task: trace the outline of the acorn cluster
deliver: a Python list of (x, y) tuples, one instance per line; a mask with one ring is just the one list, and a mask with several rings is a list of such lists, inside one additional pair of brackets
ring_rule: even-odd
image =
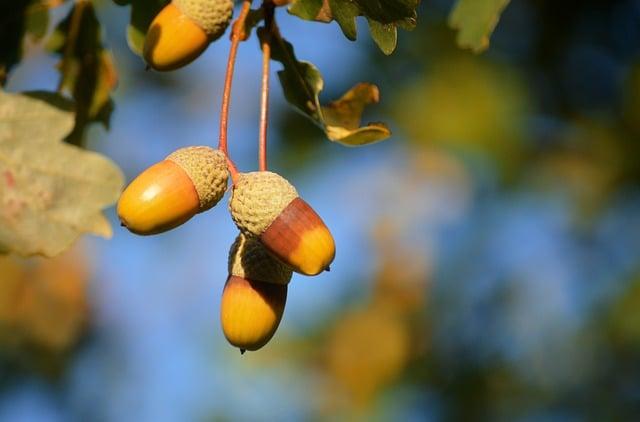
[[(117, 209), (122, 225), (138, 235), (153, 235), (178, 227), (196, 215), (215, 206), (225, 194), (230, 173), (233, 180), (229, 209), (233, 220), (240, 232), (230, 250), (228, 261), (228, 275), (222, 296), (220, 315), (223, 332), (228, 341), (242, 351), (259, 349), (267, 343), (275, 333), (284, 312), (288, 285), (294, 272), (312, 276), (328, 269), (336, 254), (333, 237), (320, 217), (298, 194), (295, 188), (282, 176), (266, 170), (266, 131), (264, 137), (265, 159), (258, 172), (238, 173), (226, 153), (226, 132), (221, 136), (219, 149), (203, 146), (186, 147), (173, 152), (162, 161), (151, 166), (131, 182), (121, 195)], [(233, 0), (172, 0), (156, 16), (147, 31), (143, 52), (144, 58), (150, 68), (161, 71), (175, 70), (195, 60), (211, 42), (221, 37), (229, 25), (233, 12)], [(246, 19), (249, 4), (245, 2), (239, 20)], [(231, 42), (239, 42), (240, 36), (234, 29)]]
[[(328, 270), (335, 254), (334, 240), (326, 225), (318, 215), (298, 194), (295, 188), (283, 176), (267, 171), (238, 173), (233, 185), (229, 205), (231, 216), (240, 232), (230, 250), (228, 262), (228, 277), (223, 291), (221, 305), (221, 325), (227, 340), (242, 351), (259, 349), (266, 344), (275, 333), (284, 311), (288, 285), (294, 272), (312, 276)], [(227, 189), (228, 175), (226, 156), (222, 151), (204, 146), (195, 146), (178, 149), (160, 162), (149, 167), (129, 184), (120, 197), (117, 209), (122, 225), (134, 233), (144, 235), (161, 233), (179, 226), (197, 214), (210, 209), (220, 201)]]

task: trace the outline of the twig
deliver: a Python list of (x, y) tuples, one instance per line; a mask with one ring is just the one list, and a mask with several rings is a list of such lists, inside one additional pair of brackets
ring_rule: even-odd
[(264, 2), (263, 7), (265, 14), (265, 30), (261, 41), (262, 53), (263, 51), (262, 74), (261, 101), (260, 118), (259, 145), (259, 167), (260, 171), (267, 171), (267, 143), (268, 121), (269, 95), (270, 62), (271, 56), (271, 33), (274, 16), (274, 7), (272, 3)]
[(238, 172), (236, 166), (230, 158), (228, 152), (228, 127), (229, 109), (231, 94), (233, 77), (238, 47), (239, 43), (244, 37), (244, 31), (245, 21), (250, 9), (251, 4), (251, 0), (244, 0), (242, 6), (240, 15), (233, 25), (231, 37), (231, 45), (227, 65), (220, 117), (219, 149), (226, 155), (229, 171), (235, 184)]

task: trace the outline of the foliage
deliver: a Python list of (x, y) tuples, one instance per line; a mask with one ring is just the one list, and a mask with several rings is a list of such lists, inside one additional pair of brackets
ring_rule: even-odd
[(110, 97), (111, 91), (115, 89), (117, 84), (117, 75), (112, 56), (110, 51), (106, 49), (102, 41), (102, 31), (93, 7), (91, 3), (82, 1), (75, 3), (69, 15), (58, 25), (47, 44), (47, 48), (61, 57), (58, 67), (61, 77), (59, 90), (65, 90), (70, 92), (75, 102), (76, 114), (76, 123), (73, 131), (69, 136), (70, 143), (81, 144), (86, 126), (93, 121), (98, 121), (108, 128), (110, 116), (113, 109), (113, 102)]
[[(48, 24), (48, 6), (44, 1), (36, 0), (18, 0), (13, 2), (3, 2), (0, 6), (0, 86), (4, 85), (9, 73), (15, 65), (19, 63), (22, 58), (25, 40), (30, 39), (37, 42), (43, 38), (46, 32)], [(52, 1), (52, 5), (56, 5), (64, 0)]]
[(112, 204), (117, 198), (123, 184), (123, 176), (117, 166), (103, 156), (62, 142), (63, 138), (73, 129), (74, 115), (68, 102), (53, 94), (35, 93), (19, 95), (0, 92), (0, 173), (2, 177), (0, 185), (0, 250), (16, 252), (25, 255), (39, 254), (52, 257), (67, 249), (82, 233), (91, 233), (107, 237), (112, 234), (109, 224), (101, 213), (101, 209)]
[(417, 10), (419, 0), (394, 0), (390, 1), (372, 0), (360, 0), (356, 1), (340, 0), (296, 0), (289, 9), (290, 13), (303, 19), (324, 22), (337, 21), (344, 35), (350, 40), (355, 40), (357, 36), (356, 21), (356, 16), (365, 16), (368, 22), (371, 36), (383, 53), (388, 55), (394, 52), (397, 45), (397, 27), (411, 30), (415, 27), (417, 19)]
[(476, 52), (480, 52), (486, 50), (489, 45), (489, 39), (498, 22), (500, 14), (508, 5), (510, 0), (486, 0), (482, 1), (472, 0), (459, 0), (449, 19), (451, 27), (458, 29), (458, 44), (462, 47), (471, 49)]

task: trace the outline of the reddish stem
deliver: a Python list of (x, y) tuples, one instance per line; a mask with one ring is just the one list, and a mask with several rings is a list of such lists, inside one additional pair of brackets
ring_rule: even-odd
[(271, 56), (271, 47), (270, 43), (271, 39), (271, 26), (273, 19), (273, 5), (266, 2), (263, 6), (265, 13), (265, 29), (262, 41), (262, 50), (263, 54), (262, 71), (261, 102), (259, 140), (259, 167), (260, 171), (267, 171), (267, 143), (268, 121), (269, 95), (270, 62)]
[(239, 43), (244, 39), (244, 29), (245, 21), (250, 9), (251, 4), (251, 0), (245, 0), (242, 5), (240, 15), (233, 25), (231, 37), (231, 45), (227, 63), (220, 118), (220, 125), (219, 144), (218, 148), (226, 155), (229, 169), (232, 179), (235, 183), (238, 171), (235, 165), (228, 155), (228, 128), (229, 110), (232, 87), (233, 78), (238, 47)]

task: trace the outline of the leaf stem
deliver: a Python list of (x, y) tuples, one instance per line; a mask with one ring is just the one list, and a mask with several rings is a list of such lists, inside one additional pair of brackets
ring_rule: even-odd
[[(283, 57), (286, 62), (285, 66), (288, 64), (295, 75), (297, 81), (305, 92), (308, 98), (314, 98), (315, 94), (312, 92), (307, 83), (304, 76), (301, 72), (296, 58), (289, 46), (287, 48), (287, 43), (282, 36), (276, 21), (274, 21), (271, 26), (270, 30), (270, 34), (277, 44), (278, 48), (282, 51)], [(316, 100), (315, 104), (310, 105), (318, 115), (320, 122), (315, 119), (316, 123), (324, 127), (322, 114), (322, 110), (319, 103)]]
[(231, 96), (232, 84), (238, 47), (244, 36), (244, 31), (245, 21), (249, 12), (251, 4), (251, 0), (244, 0), (241, 9), (240, 15), (233, 24), (231, 36), (231, 45), (227, 63), (220, 118), (219, 149), (227, 156), (227, 162), (232, 179), (235, 183), (238, 171), (235, 165), (228, 155), (228, 130), (229, 108)]
[(90, 5), (90, 0), (76, 0), (72, 13), (70, 24), (61, 64), (61, 71), (60, 69), (61, 76), (56, 90), (58, 93), (62, 93), (69, 68), (72, 55), (76, 47), (79, 35), (84, 11), (86, 7)]
[(272, 25), (274, 21), (274, 6), (272, 2), (265, 1), (262, 6), (265, 14), (265, 28), (264, 35), (261, 40), (261, 45), (263, 54), (262, 69), (261, 103), (260, 116), (259, 145), (259, 171), (267, 171), (267, 143), (268, 121), (269, 95), (270, 62), (271, 58), (271, 35)]

